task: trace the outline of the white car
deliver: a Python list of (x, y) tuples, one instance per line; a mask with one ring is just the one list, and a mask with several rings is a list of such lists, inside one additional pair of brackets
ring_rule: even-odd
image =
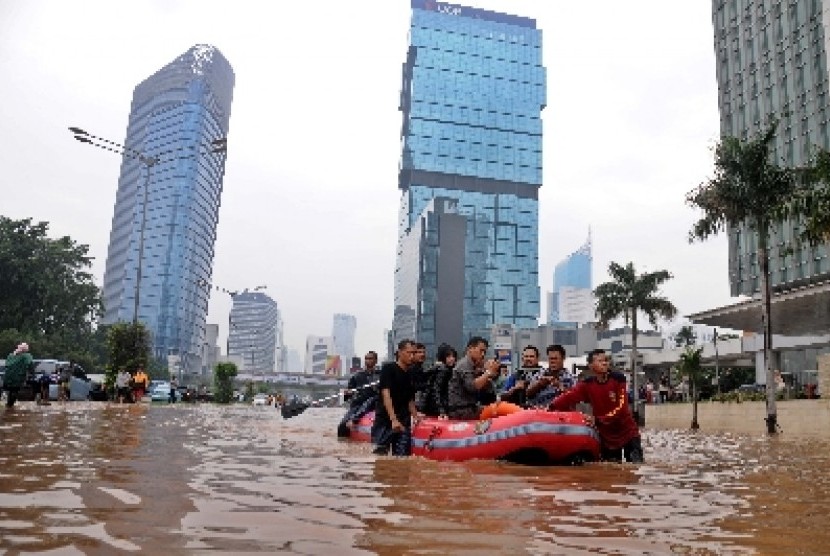
[[(152, 401), (160, 401), (169, 402), (171, 386), (169, 382), (158, 382), (155, 386), (151, 386), (150, 397)], [(180, 394), (177, 390), (176, 395), (176, 402), (181, 400)]]
[(269, 405), (269, 395), (260, 393), (254, 396), (252, 403), (253, 406), (265, 406)]

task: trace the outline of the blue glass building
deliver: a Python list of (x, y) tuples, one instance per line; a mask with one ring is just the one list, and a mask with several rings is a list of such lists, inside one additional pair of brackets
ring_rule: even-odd
[[(225, 152), (214, 152), (211, 142), (228, 134), (234, 75), (229, 63), (215, 47), (198, 44), (138, 85), (134, 91), (125, 143), (127, 150), (122, 161), (105, 271), (103, 297), (105, 308), (104, 324), (133, 320), (135, 316), (151, 330), (155, 357), (165, 360), (168, 355), (177, 356), (186, 372), (198, 372), (205, 323), (225, 162)], [(135, 309), (136, 291), (140, 305)], [(136, 287), (140, 269), (140, 290)]]
[[(522, 327), (536, 327), (539, 315), (538, 258), (538, 190), (542, 183), (542, 130), (541, 111), (546, 105), (546, 76), (541, 54), (542, 35), (533, 19), (427, 0), (411, 0), (410, 44), (403, 70), (400, 109), (402, 113), (402, 152), (399, 176), (401, 195), (395, 289), (395, 316), (393, 328), (395, 338), (414, 337), (425, 343), (432, 354), (436, 343), (447, 341), (460, 346), (472, 335), (488, 336), (493, 324), (512, 324)], [(460, 275), (446, 265), (462, 265)]]
[(595, 311), (592, 293), (592, 245), (590, 235), (586, 243), (555, 266), (553, 280), (553, 291), (549, 305), (548, 323), (552, 324), (563, 323), (582, 323), (595, 321)]

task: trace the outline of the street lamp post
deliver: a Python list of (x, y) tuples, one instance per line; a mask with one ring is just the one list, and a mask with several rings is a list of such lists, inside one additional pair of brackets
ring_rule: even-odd
[[(162, 162), (169, 162), (178, 159), (207, 153), (199, 151), (203, 147), (208, 148), (211, 154), (227, 153), (227, 138), (223, 137), (212, 141), (208, 144), (190, 145), (165, 151), (154, 156), (150, 156), (141, 151), (92, 134), (79, 127), (73, 126), (68, 128), (76, 140), (114, 153), (128, 156), (138, 161), (145, 168), (145, 177), (143, 191), (142, 213), (139, 228), (139, 242), (138, 246), (134, 298), (133, 325), (136, 331), (136, 343), (138, 343), (138, 315), (140, 304), (140, 290), (141, 282), (147, 209), (151, 168)], [(176, 156), (185, 150), (196, 151), (184, 156)], [(171, 157), (163, 159), (164, 155)]]
[(718, 344), (718, 333), (717, 328), (715, 328), (713, 338), (715, 357), (715, 378), (717, 386), (717, 393), (719, 394), (721, 393), (721, 389), (719, 377), (719, 367)]

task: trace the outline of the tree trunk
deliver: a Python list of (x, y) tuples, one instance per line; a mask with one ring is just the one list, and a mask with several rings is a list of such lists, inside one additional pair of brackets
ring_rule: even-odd
[(758, 226), (759, 242), (759, 260), (761, 275), (762, 316), (764, 340), (764, 358), (766, 371), (767, 421), (767, 433), (772, 434), (777, 434), (777, 415), (775, 381), (772, 357), (773, 353), (772, 348), (771, 305), (771, 291), (767, 243), (768, 225)]
[(697, 395), (696, 380), (694, 380), (690, 377), (692, 397), (693, 407), (693, 415), (691, 425), (691, 429), (695, 430), (699, 429), (698, 416), (698, 402)]
[(632, 316), (631, 320), (632, 326), (632, 343), (631, 358), (632, 380), (633, 402), (632, 412), (635, 421), (639, 426), (641, 422), (640, 409), (641, 408), (639, 394), (637, 372), (637, 361), (638, 357), (637, 344), (637, 309), (632, 307)]

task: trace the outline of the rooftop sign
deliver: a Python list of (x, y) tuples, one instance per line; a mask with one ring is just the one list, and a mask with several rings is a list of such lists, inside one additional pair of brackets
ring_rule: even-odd
[(453, 16), (458, 16), (491, 21), (536, 29), (536, 23), (534, 19), (475, 8), (431, 0), (411, 0), (411, 8), (432, 11)]

